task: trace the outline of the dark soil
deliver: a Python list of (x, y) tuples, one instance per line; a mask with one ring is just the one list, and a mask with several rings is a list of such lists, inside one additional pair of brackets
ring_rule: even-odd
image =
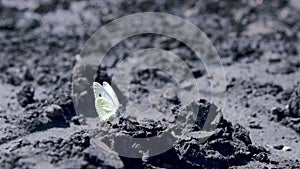
[[(0, 127), (0, 168), (167, 168), (300, 168), (300, 150), (299, 146), (300, 136), (300, 32), (300, 4), (297, 0), (251, 1), (155, 1), (142, 0), (138, 1), (125, 0), (109, 1), (26, 0), (0, 0)], [(72, 96), (72, 79), (73, 69), (77, 61), (75, 57), (79, 53), (87, 39), (102, 26), (119, 17), (138, 12), (146, 11), (163, 12), (173, 14), (188, 20), (197, 26), (208, 36), (221, 58), (227, 78), (226, 105), (222, 112), (206, 97), (194, 101), (191, 106), (199, 110), (195, 123), (186, 125), (183, 130), (172, 135), (161, 142), (171, 145), (172, 149), (153, 157), (131, 158), (120, 156), (112, 149), (127, 151), (131, 144), (122, 140), (123, 136), (127, 135), (137, 138), (153, 137), (162, 134), (169, 134), (171, 130), (177, 131), (177, 126), (185, 123), (188, 108), (182, 105), (177, 92), (178, 87), (174, 81), (167, 73), (154, 69), (139, 72), (132, 81), (130, 100), (140, 109), (148, 109), (152, 104), (147, 97), (152, 97), (161, 104), (154, 109), (163, 112), (156, 120), (127, 118), (121, 117), (110, 123), (100, 122), (95, 111), (89, 112), (83, 116), (75, 112)], [(111, 81), (112, 73), (117, 63), (139, 49), (153, 47), (171, 51), (185, 61), (197, 79), (207, 76), (205, 69), (201, 61), (195, 61), (195, 54), (182, 43), (169, 37), (146, 34), (128, 38), (113, 48), (99, 67), (96, 82)], [(204, 120), (216, 120), (207, 118), (207, 110), (213, 110), (219, 123), (209, 133), (210, 137), (202, 142), (204, 126)], [(153, 90), (158, 89), (164, 92), (166, 86), (170, 91), (167, 95)], [(110, 146), (99, 146), (94, 143), (100, 141)], [(79, 83), (89, 83), (83, 77)], [(91, 99), (83, 95), (80, 99)]]

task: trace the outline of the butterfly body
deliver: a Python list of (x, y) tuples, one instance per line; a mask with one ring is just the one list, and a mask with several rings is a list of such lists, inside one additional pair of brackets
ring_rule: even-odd
[(107, 82), (103, 82), (103, 85), (97, 82), (94, 82), (93, 85), (94, 94), (95, 98), (95, 107), (97, 112), (99, 116), (102, 121), (112, 121), (118, 116), (122, 113), (122, 107), (118, 100), (117, 96), (112, 88)]

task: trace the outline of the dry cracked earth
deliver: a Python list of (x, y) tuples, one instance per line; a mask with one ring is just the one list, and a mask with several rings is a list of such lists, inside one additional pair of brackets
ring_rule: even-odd
[[(147, 168), (300, 168), (300, 44), (300, 3), (296, 0), (279, 0), (203, 1), (189, 0), (185, 1), (149, 0), (118, 0), (114, 1), (102, 0), (76, 0), (72, 1), (64, 0), (1, 0), (0, 5), (0, 160), (0, 168)], [(191, 22), (207, 35), (220, 57), (226, 74), (226, 104), (221, 113), (216, 105), (204, 97), (194, 101), (191, 105), (199, 111), (195, 123), (185, 125), (182, 132), (177, 133), (168, 151), (155, 156), (139, 158), (131, 158), (118, 155), (113, 149), (118, 148), (130, 154), (132, 150), (122, 138), (126, 135), (138, 138), (152, 137), (166, 132), (174, 126), (174, 121), (190, 114), (189, 107), (183, 106), (177, 96), (175, 83), (169, 75), (156, 69), (142, 71), (134, 76), (130, 90), (130, 100), (140, 108), (147, 108), (149, 95), (160, 103), (156, 108), (163, 112), (162, 117), (155, 120), (147, 119), (139, 120), (119, 117), (112, 123), (99, 121), (94, 110), (85, 116), (79, 115), (74, 108), (75, 104), (72, 98), (72, 78), (74, 66), (78, 61), (75, 56), (80, 52), (88, 38), (102, 26), (120, 17), (137, 12), (163, 12), (178, 16)], [(110, 51), (106, 60), (99, 65), (95, 80), (99, 82), (111, 81), (111, 73), (119, 61), (127, 57), (135, 50), (152, 47), (168, 50), (180, 56), (191, 69), (196, 79), (208, 76), (201, 61), (195, 61), (195, 54), (182, 43), (169, 37), (146, 34), (131, 37), (121, 42)], [(209, 110), (213, 111), (219, 119), (215, 128), (204, 142), (199, 143)], [(172, 89), (167, 96), (152, 90), (157, 89), (164, 90), (166, 86)], [(94, 140), (111, 146), (96, 145)], [(82, 78), (79, 83), (88, 83), (88, 79)], [(92, 99), (83, 94), (81, 99)], [(162, 143), (169, 144), (168, 140), (161, 140)]]

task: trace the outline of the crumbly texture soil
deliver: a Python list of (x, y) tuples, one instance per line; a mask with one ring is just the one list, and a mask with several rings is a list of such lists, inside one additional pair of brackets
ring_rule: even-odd
[[(154, 1), (142, 0), (138, 1), (126, 0), (109, 1), (25, 0), (0, 0), (0, 140), (0, 168), (159, 168), (275, 168), (300, 168), (300, 77), (300, 31), (300, 3), (296, 0), (252, 1), (198, 1), (194, 0), (180, 1)], [(122, 137), (126, 135), (139, 138), (155, 136), (176, 128), (175, 118), (179, 124), (188, 111), (179, 99), (177, 91), (178, 87), (172, 78), (167, 74), (154, 69), (142, 71), (135, 75), (132, 81), (130, 100), (140, 109), (146, 110), (156, 101), (161, 105), (154, 108), (162, 113), (154, 120), (144, 120), (120, 117), (111, 123), (100, 122), (95, 111), (83, 116), (76, 113), (72, 96), (72, 75), (76, 60), (75, 55), (79, 53), (87, 39), (102, 26), (119, 17), (138, 12), (146, 11), (170, 13), (186, 19), (194, 24), (207, 35), (219, 54), (225, 70), (227, 82), (226, 94), (227, 98), (225, 107), (222, 112), (205, 97), (191, 103), (199, 109), (195, 123), (184, 126), (182, 132), (172, 134), (172, 148), (161, 154), (152, 157), (134, 158), (120, 156), (113, 150), (122, 144)], [(95, 80), (99, 82), (110, 81), (112, 73), (118, 62), (127, 57), (135, 50), (152, 47), (172, 51), (185, 61), (197, 79), (207, 76), (205, 69), (200, 60), (196, 62), (194, 53), (182, 43), (169, 37), (145, 34), (128, 38), (113, 48), (99, 67)], [(199, 142), (202, 136), (203, 122), (208, 119), (207, 110), (214, 110), (218, 123), (209, 134), (209, 138), (203, 142)], [(166, 95), (153, 89), (170, 90)], [(110, 146), (98, 146), (95, 142), (105, 142)], [(124, 146), (120, 149), (126, 152), (128, 147)], [(88, 83), (84, 78), (79, 82)], [(82, 96), (82, 99), (94, 99)]]

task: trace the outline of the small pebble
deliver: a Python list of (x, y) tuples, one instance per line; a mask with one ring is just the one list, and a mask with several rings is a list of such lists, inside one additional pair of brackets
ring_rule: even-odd
[(282, 145), (274, 145), (273, 148), (278, 150), (287, 151), (291, 151), (291, 147)]
[(61, 116), (63, 114), (63, 110), (59, 105), (53, 104), (49, 106), (45, 109), (45, 110), (47, 117), (51, 118), (55, 118)]
[(20, 86), (22, 82), (22, 79), (19, 77), (15, 75), (13, 75), (9, 78), (8, 82), (13, 85), (16, 86)]
[(283, 150), (281, 149), (285, 146), (283, 145), (274, 145), (273, 148), (279, 150)]
[(257, 115), (255, 111), (253, 112), (251, 112), (250, 115), (252, 117), (257, 117)]
[(258, 123), (254, 121), (251, 121), (249, 127), (255, 129), (262, 129), (263, 127)]
[(285, 146), (281, 149), (284, 151), (291, 151), (292, 150), (291, 147), (287, 146)]
[(26, 107), (29, 103), (30, 104), (34, 102), (34, 94), (35, 90), (33, 86), (29, 84), (28, 84), (24, 86), (21, 91), (17, 93), (17, 98), (18, 102), (22, 107)]
[(24, 76), (24, 79), (30, 81), (34, 80), (34, 78), (32, 74), (29, 69), (26, 69)]

